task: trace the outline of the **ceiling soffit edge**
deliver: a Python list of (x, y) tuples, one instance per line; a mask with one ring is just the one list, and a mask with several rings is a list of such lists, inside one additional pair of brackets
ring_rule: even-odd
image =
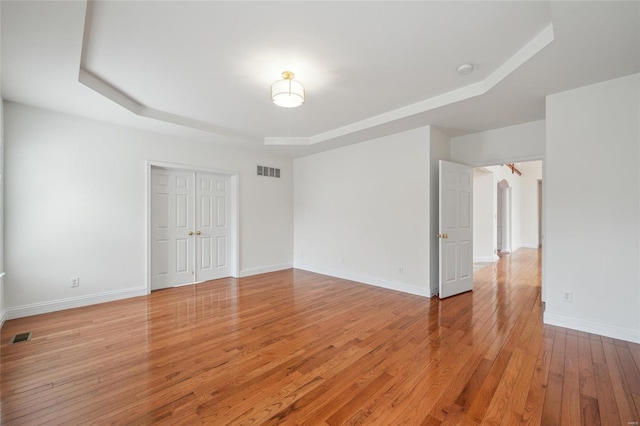
[[(485, 94), (548, 45), (554, 40), (553, 24), (551, 23), (500, 66), (484, 80), (381, 114), (309, 137), (264, 137), (263, 144), (269, 146), (279, 145), (288, 146), (307, 146), (338, 139), (359, 132), (387, 124)], [(90, 35), (90, 23), (94, 9), (94, 0), (87, 0), (78, 81), (85, 86), (107, 98), (136, 115), (199, 130), (233, 139), (249, 141), (258, 141), (259, 137), (214, 124), (152, 108), (142, 104), (123, 91), (103, 80), (86, 68), (86, 59)]]

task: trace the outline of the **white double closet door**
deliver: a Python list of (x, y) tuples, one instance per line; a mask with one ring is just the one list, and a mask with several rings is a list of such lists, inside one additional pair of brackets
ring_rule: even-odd
[(153, 290), (232, 276), (229, 256), (231, 235), (230, 222), (230, 184), (228, 176), (205, 173), (151, 167), (150, 229), (151, 237), (151, 289)]

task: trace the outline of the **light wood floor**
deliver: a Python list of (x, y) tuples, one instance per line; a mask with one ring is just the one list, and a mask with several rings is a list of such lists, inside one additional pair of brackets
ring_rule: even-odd
[[(2, 328), (1, 365), (1, 416), (3, 424), (213, 424), (337, 424), (414, 425), (464, 424), (627, 425), (640, 419), (640, 345), (541, 324), (539, 251), (524, 248), (497, 263), (476, 271), (475, 291), (442, 301), (404, 294), (297, 270), (290, 270), (241, 279), (226, 279), (198, 285), (160, 291), (144, 297), (9, 321)], [(33, 331), (31, 342), (7, 345), (12, 334)]]

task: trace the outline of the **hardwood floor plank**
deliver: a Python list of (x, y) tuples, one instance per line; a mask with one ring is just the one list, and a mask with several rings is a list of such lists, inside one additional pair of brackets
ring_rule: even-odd
[(616, 349), (620, 363), (624, 373), (625, 381), (626, 381), (630, 392), (635, 396), (640, 396), (640, 373), (634, 361), (628, 346), (624, 345), (616, 345)]
[(601, 425), (601, 420), (598, 402), (596, 398), (591, 397), (583, 395), (580, 395), (581, 420), (581, 424), (586, 425)]
[(620, 418), (623, 425), (626, 422), (631, 422), (640, 420), (638, 416), (638, 410), (633, 401), (624, 378), (624, 373), (618, 358), (613, 339), (603, 339), (603, 346), (609, 375), (611, 379), (611, 384)]
[(554, 327), (546, 327), (536, 361), (535, 369), (523, 411), (522, 424), (538, 424), (543, 415), (544, 402), (548, 383), (549, 372), (554, 341)]
[(542, 413), (542, 424), (551, 426), (560, 424), (562, 415), (563, 398), (564, 362), (566, 347), (566, 334), (557, 327), (553, 346), (553, 350), (550, 362), (549, 371), (549, 376), (547, 382), (547, 387), (544, 400), (544, 405)]
[[(0, 422), (9, 425), (127, 424), (133, 425), (252, 424), (328, 425), (351, 424), (392, 425), (565, 424), (624, 424), (638, 419), (640, 345), (542, 324), (539, 250), (522, 249), (474, 272), (474, 291), (442, 300), (420, 297), (299, 270), (287, 270), (238, 279), (226, 279), (159, 291), (147, 296), (7, 321), (1, 331), (0, 362)], [(9, 346), (10, 336), (25, 331), (33, 332), (32, 341)]]
[(337, 411), (330, 416), (326, 421), (327, 424), (332, 425), (340, 425), (355, 412), (373, 395), (385, 385), (393, 378), (389, 374), (383, 373), (366, 386), (349, 400)]
[(603, 425), (616, 424), (621, 424), (621, 420), (619, 414), (612, 382), (608, 367), (604, 349), (600, 336), (589, 335), (592, 356), (595, 386), (596, 386), (597, 403), (601, 421)]
[(563, 380), (561, 420), (561, 424), (566, 425), (574, 425), (581, 424), (580, 395), (579, 385), (580, 379), (579, 375), (578, 354), (578, 336), (576, 330), (567, 330)]

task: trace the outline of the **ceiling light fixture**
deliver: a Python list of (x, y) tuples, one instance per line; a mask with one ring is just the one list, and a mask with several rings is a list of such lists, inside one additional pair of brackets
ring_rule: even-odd
[(457, 72), (461, 75), (465, 75), (470, 74), (473, 70), (474, 69), (472, 65), (467, 63), (461, 65), (457, 68)]
[(298, 81), (294, 80), (295, 74), (290, 71), (285, 71), (281, 74), (283, 79), (275, 82), (271, 87), (271, 96), (274, 103), (278, 106), (286, 108), (292, 108), (297, 107), (303, 104), (305, 100), (305, 93), (303, 85)]

